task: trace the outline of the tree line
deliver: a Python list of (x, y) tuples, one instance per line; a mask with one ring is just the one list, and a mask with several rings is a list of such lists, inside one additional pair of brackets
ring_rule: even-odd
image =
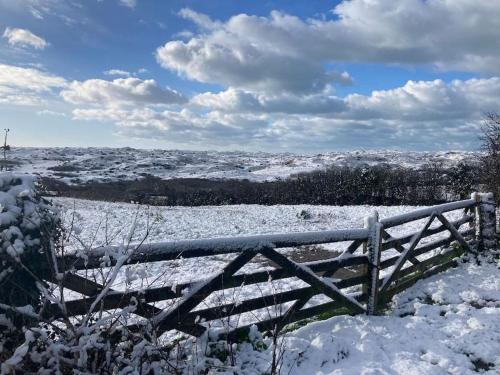
[(108, 182), (104, 183), (92, 182), (76, 186), (67, 185), (60, 181), (45, 178), (43, 182), (46, 190), (56, 190), (59, 195), (80, 198), (113, 201), (136, 202), (146, 204), (191, 206), (235, 204), (312, 204), (335, 205), (369, 204), (378, 205), (428, 205), (441, 203), (450, 200), (467, 198), (481, 183), (476, 167), (468, 164), (460, 164), (450, 169), (442, 168), (438, 165), (429, 165), (421, 169), (393, 168), (382, 165), (367, 167), (333, 167), (323, 170), (298, 174), (282, 180), (265, 182), (255, 182), (244, 180), (179, 179), (165, 180), (152, 176), (147, 176), (141, 180)]

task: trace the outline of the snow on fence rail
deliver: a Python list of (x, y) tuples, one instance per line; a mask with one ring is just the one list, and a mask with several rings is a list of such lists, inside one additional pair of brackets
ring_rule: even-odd
[[(321, 231), (311, 232), (278, 234), (223, 238), (174, 241), (159, 243), (145, 243), (128, 246), (134, 249), (133, 253), (126, 259), (125, 264), (129, 264), (172, 260), (180, 257), (189, 258), (242, 252), (247, 250), (268, 247), (282, 248), (356, 240), (366, 240), (369, 232), (365, 229), (347, 229), (345, 230)], [(120, 246), (106, 246), (93, 249), (85, 253), (85, 257), (73, 256), (66, 256), (65, 261), (71, 263), (75, 269), (82, 269), (97, 268), (101, 266), (103, 257), (118, 253), (122, 250)], [(116, 265), (116, 259), (110, 258), (107, 265)]]
[[(275, 314), (241, 325), (235, 325), (223, 333), (227, 339), (236, 340), (245, 335), (254, 323), (261, 330), (279, 330), (291, 323), (325, 314), (329, 316), (339, 314), (376, 313), (393, 296), (421, 279), (455, 266), (459, 257), (468, 252), (480, 251), (493, 245), (495, 220), (493, 196), (489, 194), (474, 194), (471, 199), (435, 206), (380, 220), (376, 214), (366, 220), (364, 227), (355, 229), (204, 240), (182, 241), (140, 245), (126, 249), (110, 246), (58, 257), (51, 262), (37, 266), (38, 276), (49, 283), (59, 283), (82, 296), (64, 303), (54, 302), (44, 307), (42, 315), (46, 319), (56, 320), (85, 314), (99, 303), (99, 309), (106, 312), (134, 306), (133, 313), (139, 318), (127, 326), (129, 331), (140, 333), (145, 322), (156, 329), (158, 335), (174, 329), (197, 337), (206, 332), (210, 323), (267, 308), (275, 308)], [(200, 267), (215, 255), (228, 261), (225, 267), (214, 275), (197, 281), (136, 290), (114, 291), (111, 285), (101, 285), (83, 270), (111, 267), (128, 267), (139, 263), (166, 262), (183, 258), (200, 258)], [(278, 249), (335, 242), (350, 242), (344, 252), (334, 258), (302, 263), (295, 261)], [(201, 308), (202, 303), (214, 293), (259, 285), (265, 287), (275, 281), (298, 279), (302, 284), (289, 284), (289, 289), (260, 295), (249, 295), (243, 300), (227, 301)], [(391, 228), (422, 220), (422, 229), (397, 237), (391, 235)], [(243, 267), (256, 259), (266, 259), (274, 268), (242, 272)], [(451, 220), (444, 214), (459, 210), (463, 211), (459, 219)], [(169, 301), (171, 306), (161, 308), (155, 303)]]

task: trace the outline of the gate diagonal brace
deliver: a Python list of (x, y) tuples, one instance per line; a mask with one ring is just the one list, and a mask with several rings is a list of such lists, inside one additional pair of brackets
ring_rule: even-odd
[(334, 283), (324, 278), (318, 276), (308, 267), (293, 261), (269, 247), (266, 247), (258, 251), (264, 256), (290, 272), (294, 275), (307, 283), (320, 292), (334, 300), (339, 302), (346, 307), (353, 309), (357, 313), (362, 313), (367, 310), (355, 299), (342, 293), (340, 289), (336, 287)]
[(395, 267), (389, 276), (387, 276), (384, 280), (379, 293), (382, 293), (386, 291), (401, 269), (404, 264), (418, 244), (421, 239), (436, 217), (436, 213), (432, 213), (425, 225), (420, 232), (416, 233), (412, 239), (410, 245), (401, 255), (397, 261)]
[(181, 326), (188, 313), (206, 298), (211, 292), (215, 291), (218, 284), (224, 283), (225, 279), (229, 278), (252, 259), (256, 255), (257, 251), (253, 249), (249, 249), (244, 251), (226, 265), (222, 271), (208, 280), (194, 287), (190, 290), (188, 295), (182, 299), (174, 306), (167, 310), (163, 311), (152, 319), (152, 323), (153, 327), (157, 328), (157, 332), (158, 336), (170, 329), (176, 329)]

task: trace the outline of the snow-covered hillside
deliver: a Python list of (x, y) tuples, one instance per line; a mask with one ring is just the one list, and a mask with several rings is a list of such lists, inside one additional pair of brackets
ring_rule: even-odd
[(255, 181), (264, 181), (287, 177), (292, 174), (326, 168), (330, 166), (357, 166), (383, 164), (413, 168), (419, 168), (429, 163), (434, 163), (446, 168), (461, 162), (473, 163), (476, 154), (471, 152), (416, 152), (370, 151), (335, 152), (320, 154), (306, 154), (247, 152), (186, 151), (172, 150), (144, 150), (128, 148), (115, 149), (111, 148), (14, 148), (9, 154), (9, 159), (15, 163), (15, 170), (53, 177), (75, 183), (92, 180), (99, 181), (109, 181), (139, 178), (147, 173), (164, 179), (181, 178), (206, 178), (213, 179), (224, 178), (247, 179)]

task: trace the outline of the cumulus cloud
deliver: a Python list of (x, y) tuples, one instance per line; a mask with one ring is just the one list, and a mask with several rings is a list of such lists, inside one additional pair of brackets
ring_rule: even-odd
[(473, 147), (477, 138), (477, 131), (483, 113), (495, 107), (500, 93), (500, 78), (484, 79), (457, 80), (447, 83), (441, 80), (429, 81), (409, 81), (404, 86), (390, 90), (375, 91), (368, 95), (353, 94), (343, 98), (324, 95), (267, 95), (230, 89), (217, 93), (208, 92), (194, 96), (186, 109), (179, 111), (157, 111), (151, 108), (144, 109), (104, 108), (78, 109), (73, 111), (74, 118), (82, 120), (110, 121), (119, 125), (120, 132), (133, 136), (159, 139), (166, 138), (181, 145), (204, 147), (209, 145), (227, 149), (228, 145), (271, 150), (315, 150), (319, 151), (348, 148), (397, 148), (403, 146), (412, 149), (465, 149)]
[(26, 68), (9, 65), (0, 64), (0, 103), (6, 104), (23, 105), (40, 105), (44, 100), (44, 96), (51, 93), (54, 89), (59, 89), (65, 86), (67, 82), (64, 78), (53, 75), (34, 68)]
[[(483, 112), (497, 109), (500, 92), (500, 79), (495, 76), (500, 74), (500, 40), (497, 32), (500, 28), (500, 3), (490, 2), (436, 0), (432, 1), (404, 0), (397, 3), (379, 0), (352, 0), (339, 3), (332, 11), (333, 17), (305, 20), (275, 10), (265, 17), (242, 14), (235, 15), (226, 20), (216, 20), (190, 9), (182, 9), (178, 15), (195, 23), (195, 32), (182, 34), (182, 39), (169, 41), (156, 50), (156, 59), (160, 65), (189, 79), (224, 86), (223, 91), (199, 93), (191, 99), (189, 105), (196, 117), (184, 118), (184, 122), (205, 123), (204, 132), (208, 136), (215, 116), (218, 124), (237, 130), (250, 140), (257, 140), (272, 147), (305, 149), (310, 145), (321, 148), (342, 147), (393, 147), (404, 144), (411, 148), (471, 148), (477, 138), (477, 131)], [(493, 76), (489, 78), (451, 81), (408, 81), (404, 86), (388, 90), (375, 90), (369, 95), (351, 94), (342, 98), (335, 95), (334, 84), (350, 85), (353, 80), (348, 73), (334, 69), (337, 63), (354, 63), (358, 62), (422, 66), (448, 71), (458, 70)], [(252, 128), (237, 128), (232, 121), (239, 121), (252, 115)], [(161, 115), (159, 120), (167, 130), (172, 116)], [(223, 144), (224, 134), (215, 134), (209, 139)], [(147, 123), (141, 123), (141, 130), (148, 129)], [(120, 123), (127, 123), (125, 113)], [(159, 137), (160, 127), (154, 127)]]
[(217, 110), (233, 113), (244, 112), (295, 114), (352, 119), (377, 119), (428, 120), (439, 121), (443, 119), (452, 119), (479, 116), (482, 112), (494, 109), (498, 106), (498, 98), (500, 94), (500, 78), (495, 77), (487, 79), (455, 80), (448, 84), (441, 80), (427, 81), (409, 81), (403, 86), (395, 89), (373, 91), (371, 95), (350, 94), (344, 98), (324, 94), (304, 95), (292, 95), (288, 94), (276, 95), (248, 92), (231, 88), (217, 93), (208, 92), (195, 95), (191, 100), (191, 104), (208, 109)]
[(191, 104), (209, 109), (235, 113), (240, 112), (251, 113), (249, 112), (272, 113), (305, 114), (328, 114), (342, 112), (346, 106), (344, 100), (337, 97), (320, 94), (299, 96), (290, 94), (272, 95), (258, 94), (230, 88), (230, 89), (217, 93), (206, 92), (195, 96), (191, 99)]
[(36, 35), (30, 31), (26, 29), (14, 28), (7, 27), (3, 33), (3, 37), (7, 39), (8, 43), (13, 46), (28, 47), (32, 47), (39, 50), (43, 50), (47, 47), (49, 43), (44, 39)]
[(73, 114), (74, 119), (90, 121), (110, 121), (119, 125), (118, 131), (121, 135), (151, 139), (160, 139), (168, 137), (169, 141), (175, 142), (180, 145), (189, 147), (194, 146), (207, 145), (207, 142), (218, 147), (238, 147), (243, 143), (247, 144), (252, 143), (252, 139), (258, 139), (259, 130), (267, 127), (266, 116), (260, 115), (225, 114), (218, 111), (214, 111), (204, 114), (200, 114), (187, 109), (183, 109), (179, 111), (155, 111), (150, 108), (136, 109), (103, 108), (101, 109), (74, 109)]
[(300, 93), (321, 91), (331, 82), (350, 83), (347, 75), (325, 68), (337, 62), (370, 62), (415, 65), (432, 65), (443, 70), (463, 70), (477, 73), (500, 74), (500, 40), (497, 32), (500, 28), (500, 2), (455, 1), (439, 0), (434, 1), (404, 0), (396, 5), (392, 2), (379, 0), (353, 0), (342, 2), (332, 10), (336, 18), (303, 20), (274, 10), (267, 18), (243, 14), (236, 15), (223, 22), (213, 20), (206, 15), (187, 9), (180, 11), (181, 16), (194, 22), (199, 27), (199, 32), (187, 40), (172, 40), (159, 47), (156, 52), (157, 61), (164, 67), (193, 80), (219, 84), (244, 90)]
[(61, 93), (62, 98), (69, 103), (80, 105), (92, 105), (109, 107), (132, 106), (159, 105), (165, 105), (180, 104), (186, 101), (185, 97), (180, 93), (174, 90), (166, 88), (161, 88), (153, 79), (145, 80), (129, 77), (131, 78), (121, 78), (110, 81), (99, 79), (92, 79), (84, 81), (74, 81), (64, 90)]
[[(253, 91), (294, 92), (315, 92), (323, 90), (330, 83), (350, 84), (351, 80), (348, 73), (324, 69), (325, 60), (309, 54), (304, 50), (298, 51), (296, 46), (289, 48), (292, 43), (316, 43), (316, 41), (300, 35), (307, 27), (297, 18), (273, 12), (269, 18), (244, 15), (233, 16), (225, 23), (213, 21), (207, 16), (185, 8), (180, 15), (195, 22), (204, 32), (186, 41), (173, 40), (158, 48), (156, 52), (157, 61), (163, 66), (191, 79), (203, 82), (215, 83)], [(287, 19), (292, 20), (289, 26)]]

